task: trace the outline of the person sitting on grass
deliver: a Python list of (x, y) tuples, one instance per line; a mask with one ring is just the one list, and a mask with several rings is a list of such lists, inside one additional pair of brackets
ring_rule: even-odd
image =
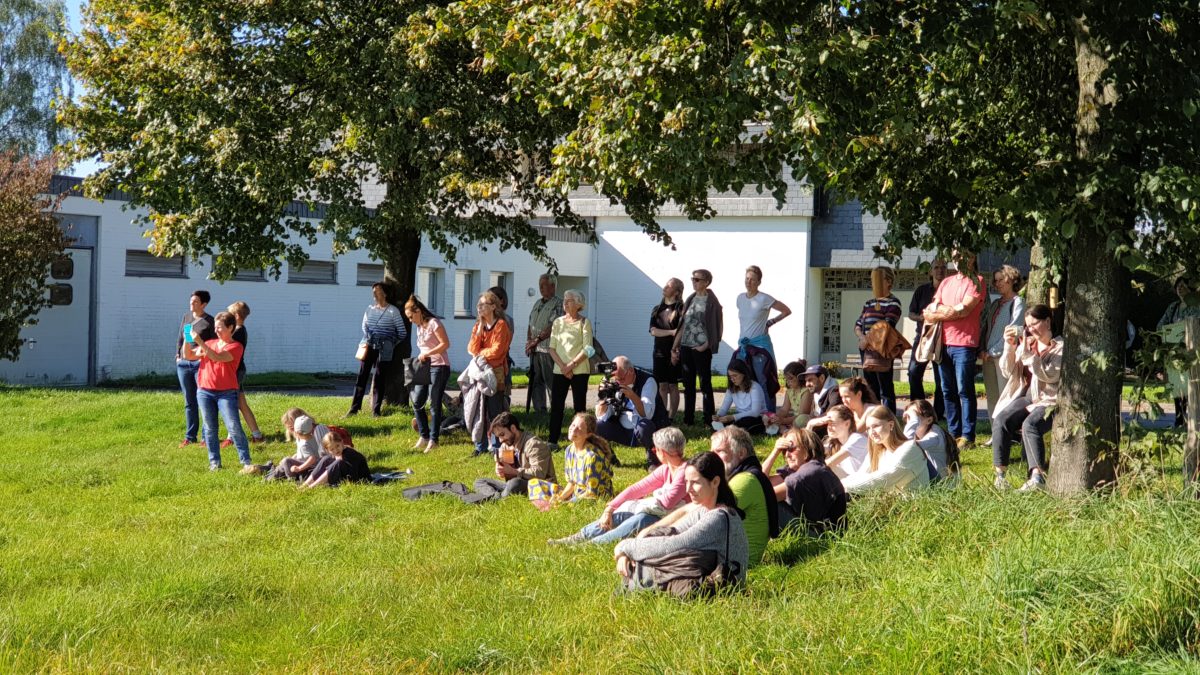
[(644, 478), (630, 486), (608, 502), (598, 520), (585, 526), (577, 532), (564, 538), (548, 540), (549, 545), (569, 545), (585, 543), (609, 544), (635, 534), (689, 501), (683, 477), (685, 460), (683, 456), (686, 439), (677, 427), (667, 427), (654, 432), (652, 439), (659, 466)]
[[(854, 430), (862, 434), (866, 431), (865, 422), (867, 413), (879, 403), (873, 391), (864, 378), (859, 376), (855, 376), (846, 379), (838, 384), (838, 401), (852, 412), (854, 419)], [(806, 427), (820, 433), (819, 427), (827, 426), (829, 420), (829, 415), (827, 414), (809, 421)]]
[[(749, 368), (743, 361), (731, 360), (727, 368), (728, 388), (719, 409), (712, 419), (715, 429), (721, 429), (719, 425), (732, 424), (749, 432), (761, 434), (765, 432), (762, 416), (766, 411), (765, 395), (762, 387), (754, 380)], [(731, 406), (734, 412), (730, 415)]]
[(793, 426), (803, 428), (812, 417), (814, 409), (814, 395), (813, 390), (806, 386), (804, 373), (807, 368), (806, 360), (801, 359), (785, 365), (783, 372), (785, 381), (784, 399), (771, 421), (782, 429), (786, 429)]
[(938, 482), (957, 475), (960, 467), (959, 450), (958, 446), (945, 430), (937, 424), (935, 406), (926, 399), (913, 400), (905, 409), (904, 414), (905, 425), (904, 436), (916, 442), (925, 454), (931, 475), (930, 482)]
[(553, 448), (549, 443), (521, 430), (520, 423), (512, 413), (505, 411), (493, 417), (489, 430), (502, 443), (495, 457), (495, 471), (498, 479), (484, 478), (477, 479), (474, 484), (474, 495), (464, 496), (464, 502), (477, 503), (516, 494), (526, 494), (531, 481), (537, 479), (551, 483), (557, 482), (552, 455)]
[(848, 495), (856, 496), (874, 491), (898, 490), (909, 491), (925, 488), (929, 486), (929, 474), (924, 454), (916, 442), (904, 438), (898, 422), (891, 410), (883, 406), (875, 406), (867, 416), (869, 451), (868, 461), (856, 472), (841, 480)]
[(371, 474), (368, 463), (364, 456), (351, 446), (345, 446), (339, 434), (329, 433), (324, 437), (323, 446), (328, 454), (319, 461), (307, 480), (300, 487), (306, 489), (325, 485), (336, 487), (345, 481), (352, 482), (371, 482)]
[(743, 513), (744, 526), (749, 544), (749, 559), (751, 566), (761, 562), (769, 539), (779, 534), (777, 499), (770, 481), (762, 471), (760, 462), (755, 452), (753, 440), (746, 430), (736, 427), (727, 427), (711, 435), (711, 450), (723, 460), (728, 483), (736, 498), (736, 502)]
[(725, 464), (715, 452), (704, 452), (688, 462), (684, 472), (688, 495), (695, 506), (675, 522), (655, 527), (645, 535), (619, 542), (614, 549), (617, 572), (621, 577), (623, 587), (628, 590), (669, 590), (680, 594), (680, 583), (684, 592), (695, 590), (706, 577), (718, 568), (724, 570), (724, 583), (736, 587), (744, 583), (750, 557), (748, 540), (736, 498), (725, 477)]
[(296, 451), (294, 455), (283, 458), (277, 466), (266, 475), (265, 480), (303, 480), (308, 478), (310, 474), (324, 454), (323, 441), (330, 431), (325, 425), (316, 424), (312, 418), (302, 414), (291, 421), (291, 432), (296, 438)]
[[(773, 483), (779, 506), (780, 530), (796, 529), (815, 537), (826, 533), (844, 529), (847, 506), (847, 496), (841, 481), (825, 464), (824, 446), (814, 432), (806, 429), (793, 427), (776, 441), (774, 448), (765, 461), (763, 469)], [(780, 454), (784, 456), (786, 465), (775, 474), (770, 473)]]
[(554, 505), (585, 499), (610, 499), (613, 495), (613, 453), (606, 440), (598, 436), (596, 419), (591, 413), (581, 412), (575, 415), (568, 429), (568, 438), (570, 442), (565, 449), (565, 484), (561, 486), (553, 482), (535, 478), (530, 480), (528, 487), (529, 497), (540, 509), (545, 510)]
[(827, 462), (828, 466), (840, 479), (858, 471), (868, 457), (868, 440), (864, 435), (855, 431), (854, 415), (847, 406), (838, 404), (827, 413), (828, 423), (825, 427), (828, 432), (825, 439)]

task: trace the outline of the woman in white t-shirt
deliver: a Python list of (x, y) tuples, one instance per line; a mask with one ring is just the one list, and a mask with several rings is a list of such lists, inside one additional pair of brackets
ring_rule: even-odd
[(842, 479), (847, 494), (852, 495), (895, 489), (905, 491), (927, 488), (929, 484), (929, 474), (925, 455), (915, 441), (905, 439), (894, 414), (885, 406), (876, 406), (867, 414), (868, 458), (858, 470)]
[(840, 404), (831, 408), (826, 416), (826, 464), (840, 479), (858, 471), (868, 456), (868, 440), (864, 435), (855, 431), (854, 415), (847, 406)]
[[(450, 371), (450, 364), (447, 354), (450, 343), (445, 327), (439, 319), (414, 295), (409, 298), (404, 307), (405, 314), (417, 329), (416, 345), (418, 349), (417, 360), (430, 363), (430, 385), (414, 385), (412, 403), (417, 424), (419, 437), (414, 446), (415, 449), (423, 449), (426, 454), (437, 447), (443, 415), (442, 402)], [(427, 400), (432, 406), (432, 421), (427, 415), (425, 407)]]
[[(771, 354), (771, 360), (775, 359), (773, 345), (768, 333), (769, 328), (791, 314), (790, 308), (770, 295), (759, 290), (762, 278), (762, 269), (752, 264), (746, 271), (744, 280), (746, 292), (739, 295), (736, 300), (740, 328), (739, 341), (739, 359), (746, 360), (741, 349), (742, 345), (751, 345), (764, 349)], [(778, 378), (774, 365), (768, 369), (762, 364), (753, 364), (751, 370), (754, 378), (768, 395), (767, 410), (773, 413), (776, 409), (774, 394), (778, 389), (777, 382), (775, 387), (768, 386), (767, 378)], [(772, 308), (778, 312), (777, 316), (769, 317)]]

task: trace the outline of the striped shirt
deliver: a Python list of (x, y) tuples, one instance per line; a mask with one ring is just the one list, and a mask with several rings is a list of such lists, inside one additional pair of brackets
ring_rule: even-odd
[(902, 306), (899, 300), (893, 295), (889, 294), (886, 298), (873, 298), (865, 302), (861, 313), (855, 325), (865, 335), (878, 321), (887, 320), (893, 327), (897, 326), (902, 316)]

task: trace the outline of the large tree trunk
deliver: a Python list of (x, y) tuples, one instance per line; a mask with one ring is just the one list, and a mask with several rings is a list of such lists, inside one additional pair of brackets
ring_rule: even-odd
[(1077, 233), (1071, 261), (1072, 279), (1066, 300), (1066, 325), (1061, 384), (1054, 428), (1048, 485), (1055, 494), (1064, 495), (1079, 493), (1114, 481), (1117, 445), (1120, 429), (1120, 405), (1123, 341), (1123, 288), (1128, 286), (1127, 273), (1107, 246), (1107, 233), (1101, 228), (1088, 227)]
[[(414, 292), (418, 258), (421, 245), (421, 235), (418, 229), (393, 226), (385, 232), (376, 253), (383, 259), (385, 267), (385, 282), (388, 286), (390, 302), (401, 308)], [(412, 356), (411, 322), (405, 317), (405, 326), (410, 338), (397, 346), (386, 392), (386, 400), (394, 405), (409, 405), (409, 392), (403, 384), (403, 368), (399, 360)]]
[[(1070, 276), (1067, 289), (1062, 377), (1053, 435), (1053, 454), (1049, 475), (1051, 492), (1061, 495), (1075, 494), (1115, 481), (1115, 469), (1120, 427), (1120, 403), (1124, 325), (1123, 295), (1128, 286), (1127, 271), (1120, 265), (1110, 247), (1109, 234), (1124, 228), (1132, 229), (1133, 217), (1122, 195), (1101, 194), (1075, 208), (1076, 234), (1071, 243)], [(1076, 153), (1082, 167), (1096, 161), (1093, 150), (1102, 143), (1106, 129), (1102, 128), (1102, 110), (1117, 103), (1117, 90), (1103, 79), (1109, 63), (1103, 46), (1092, 34), (1086, 17), (1079, 17), (1074, 23), (1079, 94), (1076, 117)]]

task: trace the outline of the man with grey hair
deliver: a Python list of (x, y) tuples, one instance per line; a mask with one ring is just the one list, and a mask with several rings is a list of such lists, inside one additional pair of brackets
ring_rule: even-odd
[(719, 456), (725, 464), (728, 483), (736, 498), (738, 506), (745, 514), (743, 521), (750, 550), (749, 561), (752, 566), (761, 561), (768, 541), (778, 534), (778, 508), (776, 495), (769, 479), (762, 473), (761, 464), (756, 455), (753, 440), (747, 431), (739, 427), (729, 426), (713, 434), (711, 438), (711, 450)]
[(646, 451), (648, 468), (653, 469), (660, 463), (653, 451), (652, 436), (656, 429), (668, 423), (666, 408), (659, 394), (657, 382), (649, 371), (634, 367), (626, 356), (617, 356), (612, 360), (616, 371), (600, 385), (601, 391), (615, 383), (618, 389), (614, 400), (606, 400), (602, 395), (596, 408), (597, 434), (611, 442), (633, 447), (643, 447)]
[(549, 545), (578, 544), (588, 542), (599, 544), (612, 543), (633, 535), (653, 524), (690, 501), (684, 479), (685, 460), (684, 453), (686, 439), (682, 431), (675, 427), (666, 427), (651, 434), (654, 450), (660, 465), (647, 476), (624, 490), (609, 502), (598, 520), (583, 527), (580, 531), (563, 538), (548, 540)]
[(554, 364), (549, 353), (549, 340), (554, 320), (563, 314), (563, 299), (556, 294), (556, 283), (554, 277), (547, 273), (539, 277), (538, 287), (541, 297), (533, 306), (529, 316), (525, 353), (529, 358), (529, 384), (527, 390), (528, 400), (534, 411), (544, 413), (547, 409), (547, 399), (551, 391)]

